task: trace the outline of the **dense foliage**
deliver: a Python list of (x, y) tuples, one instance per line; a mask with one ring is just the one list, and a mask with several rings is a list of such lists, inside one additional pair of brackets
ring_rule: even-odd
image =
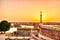
[(4, 32), (9, 30), (10, 26), (10, 23), (7, 21), (4, 20), (0, 22), (0, 31), (4, 31)]

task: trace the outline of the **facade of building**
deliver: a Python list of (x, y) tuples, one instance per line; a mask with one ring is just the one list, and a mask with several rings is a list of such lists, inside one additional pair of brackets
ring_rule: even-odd
[(55, 40), (60, 40), (60, 31), (58, 30), (54, 30), (43, 28), (42, 27), (39, 33), (42, 35), (46, 36)]
[[(47, 25), (43, 26), (44, 25), (40, 25), (40, 29), (39, 33), (42, 35), (46, 36), (55, 40), (60, 40), (60, 30), (53, 30), (50, 26), (50, 24), (47, 28)], [(42, 11), (40, 11), (40, 24), (42, 24)], [(54, 26), (53, 27), (54, 29)]]

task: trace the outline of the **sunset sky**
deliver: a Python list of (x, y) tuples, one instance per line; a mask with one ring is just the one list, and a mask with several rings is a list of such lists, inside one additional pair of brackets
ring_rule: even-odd
[(40, 18), (39, 20), (40, 16), (40, 11), (42, 11), (43, 16), (42, 16), (43, 18), (43, 22), (60, 22), (60, 0), (0, 0), (0, 20), (6, 20), (10, 21), (23, 22), (39, 22)]

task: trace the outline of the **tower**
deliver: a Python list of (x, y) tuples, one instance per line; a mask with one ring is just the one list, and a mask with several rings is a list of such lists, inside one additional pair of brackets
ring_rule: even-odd
[(42, 11), (40, 11), (40, 23), (42, 23)]
[(42, 24), (42, 11), (40, 11), (40, 23), (39, 25), (41, 28)]

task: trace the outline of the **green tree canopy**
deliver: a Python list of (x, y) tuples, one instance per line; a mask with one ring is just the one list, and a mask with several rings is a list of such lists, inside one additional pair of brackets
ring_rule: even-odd
[(4, 32), (9, 30), (10, 26), (10, 23), (8, 21), (4, 20), (0, 22), (0, 31), (4, 31)]

